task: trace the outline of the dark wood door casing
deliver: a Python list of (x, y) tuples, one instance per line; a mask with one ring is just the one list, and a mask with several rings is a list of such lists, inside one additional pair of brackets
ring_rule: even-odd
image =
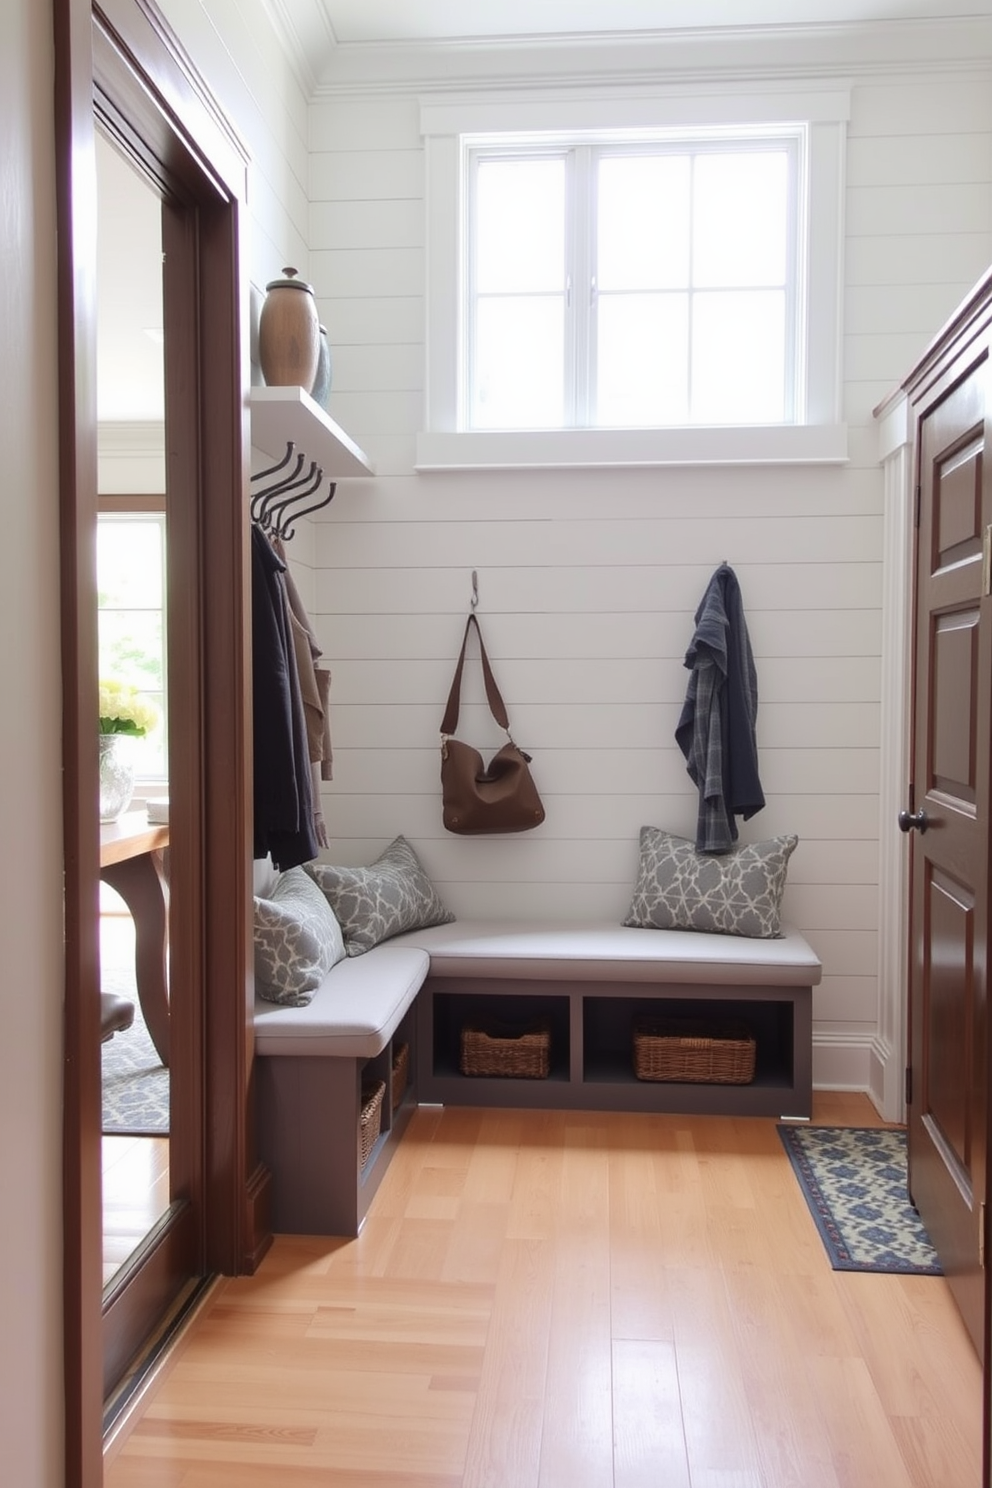
[(66, 946), (64, 1113), (66, 1474), (67, 1488), (97, 1488), (102, 1481), (100, 1034), (96, 991), (99, 839), (94, 802), (97, 770), (95, 177), (94, 114), (178, 207), (169, 219), (174, 262), (191, 275), (196, 297), (166, 334), (195, 364), (195, 376), (172, 387), (168, 463), (170, 487), (189, 494), (170, 508), (169, 542), (178, 546), (193, 589), (170, 599), (187, 630), (169, 638), (191, 689), (189, 738), (170, 740), (173, 769), (173, 829), (175, 882), (190, 886), (173, 902), (179, 958), (206, 989), (202, 1009), (177, 1030), (193, 1071), (178, 1121), (191, 1192), (199, 1188), (198, 1267), (231, 1275), (252, 1268), (266, 1245), (265, 1178), (255, 1155), (248, 1105), (251, 1078), (250, 601), (247, 522), (248, 427), (247, 284), (240, 255), (247, 158), (182, 49), (149, 0), (107, 0), (83, 9), (73, 0), (53, 0), (59, 256), (59, 390), (62, 569)]

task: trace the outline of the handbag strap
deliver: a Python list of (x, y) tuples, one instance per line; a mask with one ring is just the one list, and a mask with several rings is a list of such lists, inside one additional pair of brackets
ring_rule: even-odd
[(508, 715), (489, 662), (476, 615), (472, 613), (467, 618), (464, 636), (440, 730), (443, 736), (453, 736), (459, 718), (461, 682), (470, 628), (474, 625), (478, 637), (487, 699), (493, 716), (499, 725), (509, 734)]

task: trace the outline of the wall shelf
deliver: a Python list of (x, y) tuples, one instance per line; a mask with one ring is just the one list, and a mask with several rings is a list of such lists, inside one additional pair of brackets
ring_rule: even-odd
[(250, 389), (252, 445), (273, 458), (285, 455), (287, 442), (292, 441), (297, 449), (323, 469), (324, 476), (333, 480), (345, 477), (368, 477), (374, 473), (369, 457), (302, 388), (259, 386)]

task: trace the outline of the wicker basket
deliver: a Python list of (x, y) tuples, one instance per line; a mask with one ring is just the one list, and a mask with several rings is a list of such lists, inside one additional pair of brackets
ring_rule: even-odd
[(359, 1169), (364, 1168), (381, 1130), (381, 1109), (386, 1087), (385, 1082), (380, 1080), (363, 1087), (358, 1134), (358, 1149)]
[(715, 1024), (701, 1021), (642, 1017), (635, 1021), (633, 1043), (634, 1072), (640, 1080), (724, 1084), (748, 1084), (754, 1078), (756, 1042), (750, 1030), (743, 1024)]
[(404, 1042), (393, 1048), (393, 1054), (391, 1080), (391, 1106), (394, 1113), (400, 1105), (407, 1087), (409, 1067), (409, 1045)]
[(461, 1031), (460, 1068), (462, 1074), (473, 1076), (499, 1076), (538, 1079), (546, 1079), (549, 1073), (551, 1036), (550, 1023), (541, 1019), (520, 1030), (492, 1023), (486, 1028), (471, 1024), (464, 1025)]

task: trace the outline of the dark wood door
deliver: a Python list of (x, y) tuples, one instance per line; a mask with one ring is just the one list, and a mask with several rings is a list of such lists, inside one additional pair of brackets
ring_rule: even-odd
[(912, 834), (911, 892), (909, 1141), (911, 1193), (938, 1252), (975, 1347), (984, 1358), (984, 1230), (987, 1110), (987, 980), (989, 853), (990, 668), (992, 664), (992, 601), (988, 599), (992, 502), (985, 466), (987, 344), (975, 344), (930, 387), (918, 408), (918, 526), (911, 798), (899, 823)]

